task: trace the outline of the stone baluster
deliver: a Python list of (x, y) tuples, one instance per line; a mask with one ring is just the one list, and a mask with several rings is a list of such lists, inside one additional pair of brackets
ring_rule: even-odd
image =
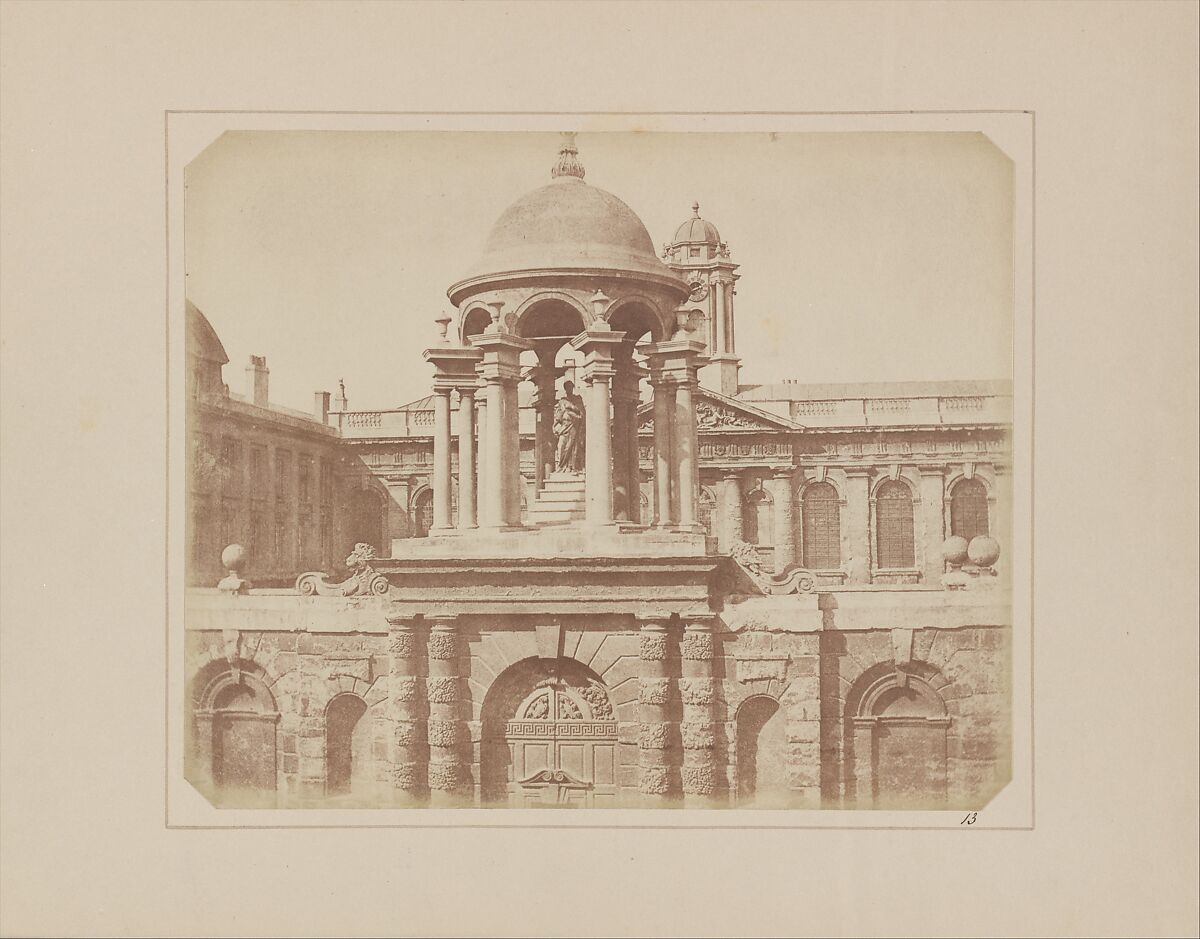
[(683, 710), (681, 729), (683, 752), (682, 778), (685, 807), (709, 807), (716, 804), (715, 728), (714, 719), (715, 688), (713, 676), (714, 638), (711, 626), (704, 622), (688, 622), (685, 627), (681, 646), (681, 676), (679, 687)]
[(411, 620), (389, 619), (389, 644), (390, 670), (388, 678), (389, 706), (394, 729), (392, 743), (393, 785), (398, 802), (412, 804), (423, 800), (427, 790), (427, 747), (419, 691), (417, 636)]
[(668, 642), (666, 621), (648, 619), (640, 627), (639, 668), (639, 736), (638, 740), (640, 777), (639, 787), (644, 805), (653, 807), (665, 804), (670, 796), (671, 783), (668, 756), (670, 727), (667, 709), (670, 701), (671, 683), (667, 669)]
[(466, 729), (461, 712), (461, 649), (457, 624), (453, 617), (439, 617), (434, 620), (427, 640), (428, 664), (426, 691), (429, 708), (427, 731), (429, 750), (428, 777), (431, 805), (444, 807), (460, 805), (464, 802), (465, 776), (462, 753), (466, 738)]

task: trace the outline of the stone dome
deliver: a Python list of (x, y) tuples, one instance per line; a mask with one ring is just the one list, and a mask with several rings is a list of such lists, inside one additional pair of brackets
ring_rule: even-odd
[(598, 268), (664, 275), (668, 272), (656, 255), (647, 229), (630, 207), (611, 193), (588, 184), (578, 177), (562, 176), (550, 184), (528, 193), (509, 206), (499, 217), (488, 236), (483, 254), (472, 276), (527, 270)]
[(622, 271), (674, 280), (678, 277), (659, 260), (646, 227), (632, 209), (617, 196), (586, 183), (573, 141), (566, 143), (560, 152), (558, 162), (551, 172), (553, 182), (523, 195), (502, 212), (487, 237), (483, 254), (464, 283), (491, 275), (524, 271), (575, 270)]
[(692, 204), (693, 215), (678, 227), (673, 238), (672, 245), (684, 243), (698, 244), (721, 245), (720, 236), (716, 226), (699, 216), (699, 205), (697, 201)]

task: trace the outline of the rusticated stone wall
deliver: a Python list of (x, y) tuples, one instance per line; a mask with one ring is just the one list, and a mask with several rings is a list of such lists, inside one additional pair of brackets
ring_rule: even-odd
[[(906, 800), (936, 807), (979, 808), (1003, 786), (1010, 774), (1010, 630), (996, 621), (995, 609), (932, 593), (922, 601), (941, 605), (901, 615), (873, 595), (859, 604), (843, 595), (841, 609), (819, 610), (794, 597), (697, 620), (597, 616), (581, 622), (474, 616), (386, 621), (386, 601), (205, 595), (186, 635), (191, 727), (187, 776), (207, 794), (219, 799), (220, 761), (233, 759), (237, 735), (220, 739), (216, 729), (236, 717), (274, 726), (247, 740), (274, 740), (275, 805), (427, 805), (484, 805), (486, 773), (499, 771), (502, 803), (508, 726), (522, 700), (497, 701), (490, 693), (517, 666), (550, 685), (571, 671), (562, 689), (564, 713), (549, 718), (578, 719), (585, 732), (578, 741), (566, 737), (575, 727), (559, 727), (553, 740), (577, 769), (555, 791), (562, 802), (590, 797), (570, 789), (576, 782), (592, 787), (596, 805), (673, 806), (905, 807)], [(371, 746), (362, 746), (362, 725), (356, 725), (352, 792), (331, 792), (328, 707), (341, 694), (361, 698)], [(213, 627), (249, 620), (264, 628), (241, 631)], [(902, 625), (863, 629), (870, 618)], [(240, 681), (254, 696), (229, 697)], [(924, 618), (952, 624), (930, 627), (912, 625)]]

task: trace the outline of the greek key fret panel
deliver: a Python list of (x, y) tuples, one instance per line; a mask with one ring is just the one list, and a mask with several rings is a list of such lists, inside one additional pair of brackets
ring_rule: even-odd
[(617, 738), (617, 724), (613, 722), (572, 721), (515, 721), (506, 723), (505, 736), (545, 738), (581, 737)]

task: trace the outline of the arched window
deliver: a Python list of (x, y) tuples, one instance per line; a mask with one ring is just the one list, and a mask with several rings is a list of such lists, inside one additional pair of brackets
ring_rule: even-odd
[(977, 478), (961, 480), (954, 488), (951, 495), (950, 513), (951, 517), (951, 533), (965, 538), (968, 542), (976, 536), (989, 534), (989, 525), (987, 491), (983, 483)]
[(759, 489), (749, 493), (746, 497), (743, 524), (744, 541), (760, 547), (772, 547), (774, 543), (772, 525), (771, 503), (767, 494), (763, 490)]
[(912, 568), (915, 564), (912, 496), (907, 486), (898, 480), (888, 480), (879, 487), (876, 500), (877, 542), (877, 567), (882, 568)]
[(803, 565), (810, 570), (824, 570), (838, 568), (841, 562), (840, 541), (840, 508), (838, 494), (835, 488), (828, 482), (814, 482), (805, 489), (802, 501), (802, 529)]
[(433, 513), (432, 490), (427, 490), (416, 497), (413, 508), (413, 537), (427, 537), (433, 522)]

